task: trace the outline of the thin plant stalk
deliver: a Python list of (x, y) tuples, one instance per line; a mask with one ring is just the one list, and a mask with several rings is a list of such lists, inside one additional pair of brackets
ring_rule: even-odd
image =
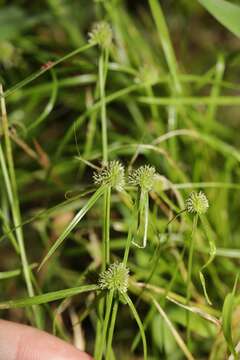
[(131, 224), (128, 232), (128, 234), (127, 241), (125, 246), (125, 250), (124, 254), (123, 263), (126, 267), (128, 259), (128, 258), (131, 245), (132, 237), (132, 226)]
[(102, 145), (103, 161), (103, 165), (106, 165), (108, 160), (108, 145), (107, 126), (106, 108), (105, 91), (105, 86), (107, 73), (106, 68), (107, 70), (108, 55), (106, 54), (108, 54), (107, 50), (102, 50), (99, 60), (99, 89), (100, 93), (101, 109), (101, 117), (102, 139)]
[(104, 305), (104, 299), (100, 299), (98, 306), (98, 312), (97, 316), (98, 316), (96, 328), (96, 333), (94, 349), (94, 359), (96, 359), (98, 352), (98, 350), (100, 346), (101, 339), (102, 323), (103, 319)]
[(104, 271), (106, 267), (106, 266), (110, 264), (110, 216), (111, 196), (111, 187), (107, 187), (104, 194), (104, 215), (103, 234), (103, 266), (102, 266)]
[[(188, 262), (187, 284), (186, 304), (189, 305), (191, 296), (191, 289), (192, 269), (193, 262), (194, 244), (194, 236), (197, 228), (198, 218), (198, 214), (196, 214), (193, 219), (192, 234), (191, 232), (190, 242)], [(191, 337), (190, 330), (190, 313), (191, 312), (187, 311), (186, 316), (187, 337), (187, 339), (188, 347), (190, 344), (190, 335)]]
[[(103, 197), (104, 206), (103, 223), (103, 228), (102, 251), (102, 271), (106, 270), (107, 265), (109, 265), (110, 261), (110, 216), (111, 194), (111, 187), (107, 187), (105, 190)], [(99, 305), (98, 311), (100, 318), (98, 318), (97, 323), (96, 339), (95, 346), (95, 353), (94, 358), (97, 358), (97, 353), (101, 342), (102, 334), (102, 320), (104, 312), (104, 307), (105, 299), (103, 298), (99, 301)]]
[(48, 252), (43, 259), (38, 268), (39, 271), (42, 267), (55, 252), (58, 248), (60, 246), (70, 233), (77, 225), (86, 214), (92, 207), (100, 197), (104, 194), (105, 190), (105, 186), (100, 186), (95, 192), (82, 209), (79, 210), (79, 211), (68, 225), (55, 242), (49, 250)]
[(106, 344), (106, 337), (108, 329), (108, 325), (109, 323), (112, 306), (114, 291), (115, 290), (111, 290), (107, 296), (106, 305), (106, 311), (102, 329), (101, 339), (99, 347), (97, 354), (95, 358), (97, 360), (102, 360)]
[[(115, 325), (117, 313), (119, 305), (119, 300), (120, 299), (116, 298), (113, 305), (113, 309), (112, 311), (110, 323), (108, 337), (106, 353), (106, 359), (110, 359), (110, 357), (112, 349), (112, 342)], [(125, 248), (124, 256), (123, 260), (123, 264), (126, 266), (128, 259), (130, 247), (131, 245), (132, 233), (131, 224), (128, 233), (127, 242)]]
[[(163, 133), (163, 129), (160, 120), (158, 106), (157, 108), (156, 104), (150, 104), (150, 108), (153, 121), (156, 127), (156, 131)], [(154, 98), (154, 94), (153, 90), (152, 85), (148, 85), (147, 87), (146, 85), (146, 91), (147, 97)]]
[(119, 301), (117, 297), (114, 302), (111, 316), (111, 320), (109, 328), (107, 344), (106, 355), (106, 359), (110, 359), (110, 355), (112, 351), (112, 342), (114, 331), (116, 321), (117, 311), (118, 313)]
[[(108, 147), (107, 126), (106, 107), (105, 90), (105, 86), (107, 74), (108, 52), (107, 50), (102, 49), (101, 54), (99, 60), (99, 90), (101, 105), (100, 104), (101, 114), (102, 145), (103, 165), (107, 166), (108, 158)], [(103, 198), (104, 205), (103, 224), (103, 230), (102, 253), (102, 268), (103, 272), (106, 268), (106, 265), (110, 263), (110, 211), (111, 191), (111, 187), (108, 187), (105, 191)], [(95, 347), (95, 358), (98, 358), (99, 345), (101, 349), (102, 328), (101, 319), (98, 318), (97, 325), (97, 329)], [(105, 299), (104, 298), (99, 301), (99, 314), (102, 318), (103, 316)]]
[[(6, 157), (8, 168), (9, 174), (8, 193), (11, 194), (9, 198), (13, 219), (14, 225), (16, 228), (16, 236), (18, 243), (21, 261), (23, 269), (24, 278), (29, 296), (32, 297), (34, 296), (34, 290), (33, 285), (31, 279), (31, 271), (28, 262), (25, 247), (23, 233), (21, 225), (21, 218), (20, 207), (18, 197), (18, 192), (13, 159), (12, 149), (9, 131), (8, 117), (7, 116), (5, 100), (3, 96), (3, 88), (0, 83), (1, 104), (2, 122), (2, 126), (4, 135), (6, 150)], [(40, 310), (37, 306), (33, 306), (33, 310), (35, 318), (35, 322), (38, 327), (41, 327), (41, 317)]]
[(136, 234), (135, 238), (133, 240), (133, 244), (138, 247), (141, 248), (145, 248), (147, 244), (148, 225), (149, 209), (149, 196), (147, 191), (141, 190), (140, 195), (138, 211), (138, 222)]
[(47, 293), (31, 297), (21, 299), (5, 301), (6, 302), (0, 302), (0, 309), (8, 309), (15, 308), (28, 307), (34, 305), (41, 304), (45, 304), (54, 301), (70, 297), (75, 296), (82, 293), (99, 290), (99, 289), (98, 285), (94, 284), (90, 285), (85, 285), (77, 287), (60, 290)]

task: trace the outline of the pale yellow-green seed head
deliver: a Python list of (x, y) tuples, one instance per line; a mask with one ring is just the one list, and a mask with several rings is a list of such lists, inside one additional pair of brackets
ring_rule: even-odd
[(205, 194), (201, 191), (199, 193), (193, 192), (191, 193), (189, 197), (186, 201), (186, 210), (190, 213), (194, 213), (200, 215), (206, 213), (209, 207), (209, 203), (207, 198)]
[(98, 172), (94, 173), (93, 177), (95, 184), (100, 185), (106, 185), (111, 187), (115, 189), (120, 192), (124, 190), (125, 182), (125, 171), (123, 165), (118, 161), (110, 161), (109, 164)]
[(126, 293), (128, 289), (129, 271), (129, 269), (122, 263), (112, 263), (106, 271), (104, 271), (100, 274), (98, 283), (101, 289), (104, 290), (113, 290), (118, 291), (121, 293)]
[(155, 168), (151, 166), (147, 165), (140, 167), (129, 175), (129, 183), (135, 186), (139, 186), (141, 190), (149, 192), (153, 189), (154, 183), (157, 177), (157, 174)]
[(135, 79), (136, 82), (139, 83), (151, 84), (154, 84), (157, 80), (159, 76), (159, 74), (157, 68), (153, 65), (148, 64), (144, 64), (139, 70), (139, 71)]
[(92, 44), (97, 44), (99, 47), (107, 49), (108, 48), (111, 46), (113, 35), (112, 30), (110, 26), (107, 22), (103, 21), (102, 21), (95, 24), (94, 25), (91, 32), (89, 32), (89, 43)]

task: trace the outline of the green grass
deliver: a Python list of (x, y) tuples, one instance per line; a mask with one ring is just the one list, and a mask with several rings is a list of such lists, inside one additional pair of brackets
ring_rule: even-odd
[[(1, 317), (30, 324), (55, 333), (59, 337), (72, 341), (71, 317), (68, 310), (70, 305), (83, 329), (85, 349), (98, 360), (131, 359), (167, 360), (194, 359), (224, 360), (230, 356), (237, 358), (235, 348), (240, 342), (239, 313), (240, 305), (238, 277), (240, 256), (239, 245), (240, 148), (239, 135), (240, 86), (238, 81), (240, 72), (238, 6), (238, 1), (145, 1), (134, 4), (128, 0), (82, 1), (48, 0), (45, 5), (13, 1), (10, 7), (5, 0), (1, 2), (0, 25), (0, 82), (3, 87), (1, 94), (0, 164), (1, 198), (0, 218), (1, 222), (0, 249), (1, 258), (0, 281), (1, 296), (0, 303)], [(130, 271), (127, 293), (120, 271), (107, 288), (102, 289), (98, 276), (113, 263), (123, 263)], [(210, 205), (206, 214), (199, 216), (185, 211), (185, 202), (191, 192), (201, 190), (206, 194)], [(139, 179), (133, 171), (145, 165), (156, 169), (156, 175)], [(93, 30), (94, 23), (106, 21), (114, 33), (112, 41), (108, 26), (100, 25), (108, 32), (102, 37)]]

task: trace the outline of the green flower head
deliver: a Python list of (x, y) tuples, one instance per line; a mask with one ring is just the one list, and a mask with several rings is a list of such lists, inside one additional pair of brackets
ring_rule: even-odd
[(107, 22), (103, 21), (96, 23), (93, 27), (91, 32), (89, 32), (89, 43), (92, 44), (96, 44), (101, 47), (104, 48), (108, 48), (111, 46), (112, 40), (113, 35), (112, 30), (110, 26)]
[(102, 272), (99, 277), (99, 285), (102, 290), (113, 290), (118, 291), (121, 293), (126, 293), (128, 289), (129, 269), (122, 263), (112, 263), (107, 270)]
[(157, 175), (155, 168), (151, 166), (147, 165), (140, 167), (129, 175), (129, 183), (135, 186), (139, 186), (141, 190), (148, 192), (151, 191), (154, 185)]
[(190, 213), (194, 213), (200, 215), (206, 213), (209, 207), (209, 203), (207, 198), (205, 194), (201, 191), (199, 193), (193, 192), (191, 193), (189, 197), (186, 201), (186, 210)]
[(143, 64), (145, 65), (141, 66), (135, 79), (136, 82), (138, 83), (142, 83), (151, 84), (155, 83), (159, 76), (159, 74), (157, 68), (153, 65)]
[(114, 188), (118, 191), (123, 191), (125, 184), (125, 171), (123, 165), (118, 161), (110, 161), (109, 164), (98, 172), (94, 173), (93, 177), (95, 184), (100, 185), (107, 185)]

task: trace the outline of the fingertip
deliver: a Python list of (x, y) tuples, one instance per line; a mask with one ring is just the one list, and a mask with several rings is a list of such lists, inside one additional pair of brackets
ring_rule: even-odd
[(52, 335), (28, 326), (18, 324), (3, 320), (0, 320), (0, 360), (44, 360), (48, 359), (55, 360), (92, 360), (91, 356), (77, 349), (73, 346)]

